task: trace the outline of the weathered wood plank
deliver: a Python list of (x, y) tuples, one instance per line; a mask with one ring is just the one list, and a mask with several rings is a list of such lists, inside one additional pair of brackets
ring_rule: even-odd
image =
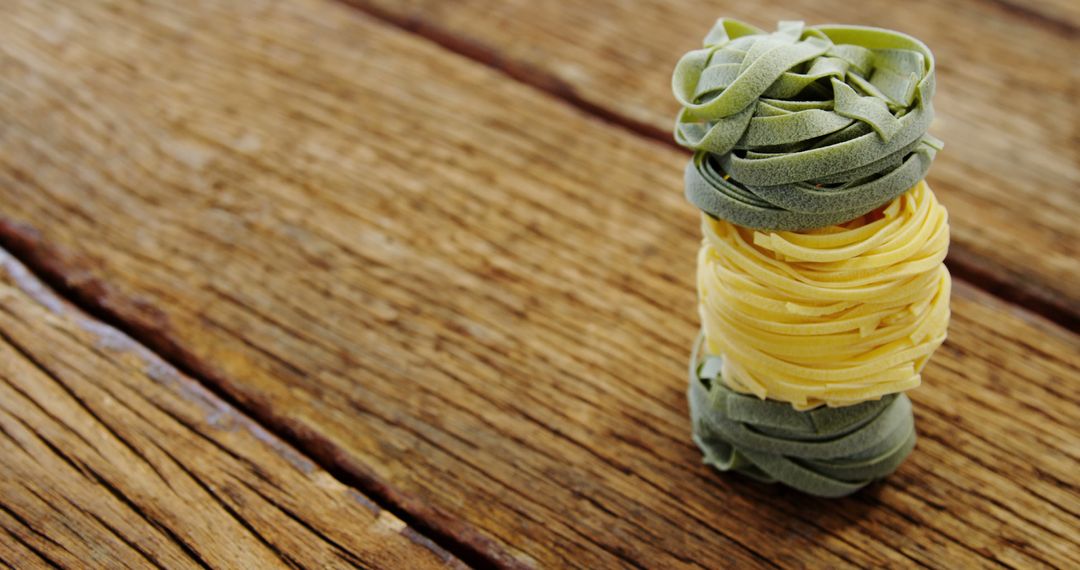
[(931, 170), (930, 181), (952, 214), (953, 240), (950, 263), (954, 270), (1001, 294), (1031, 306), (1061, 322), (1080, 326), (1080, 273), (1080, 227), (1074, 222), (1080, 215), (1080, 165), (1075, 134), (1080, 119), (1075, 100), (1080, 81), (1072, 58), (1080, 49), (1075, 2), (1012, 2), (1008, 0), (933, 0), (861, 2), (856, 6), (845, 0), (810, 1), (766, 0), (751, 2), (698, 0), (626, 2), (615, 0), (567, 3), (484, 0), (343, 0), (540, 87), (667, 141), (677, 108), (670, 90), (670, 73), (679, 55), (697, 46), (715, 17), (737, 17), (771, 30), (778, 19), (802, 19), (812, 23), (841, 22), (889, 27), (913, 34), (927, 42), (939, 58), (938, 118), (930, 130), (948, 143)]
[(420, 538), (396, 517), (340, 483), (240, 413), (124, 335), (60, 301), (0, 249), (0, 458), (0, 565), (21, 568), (57, 566), (70, 568), (327, 567), (438, 567), (459, 565), (449, 554)]
[(915, 394), (923, 438), (913, 458), (887, 483), (845, 501), (825, 502), (708, 471), (689, 440), (682, 369), (697, 326), (692, 279), (698, 217), (680, 196), (682, 153), (608, 125), (485, 68), (338, 5), (310, 0), (271, 4), (206, 1), (195, 4), (162, 2), (19, 2), (0, 23), (0, 212), (0, 239), (88, 304), (122, 322), (158, 350), (221, 387), (258, 418), (304, 443), (320, 460), (365, 482), (417, 518), (502, 564), (663, 567), (772, 566), (985, 565), (996, 559), (1015, 566), (1078, 565), (1076, 480), (1077, 337), (960, 283), (957, 288), (953, 337), (927, 371), (926, 386)]

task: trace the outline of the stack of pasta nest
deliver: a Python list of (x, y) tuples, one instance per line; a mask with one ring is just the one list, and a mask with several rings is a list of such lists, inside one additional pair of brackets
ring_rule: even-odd
[(941, 143), (926, 133), (933, 116), (934, 60), (926, 45), (910, 36), (882, 29), (835, 25), (807, 27), (798, 22), (782, 22), (772, 34), (738, 21), (721, 19), (706, 37), (704, 48), (685, 54), (676, 67), (672, 87), (682, 107), (675, 128), (677, 142), (695, 151), (685, 170), (685, 194), (702, 212), (703, 243), (698, 258), (698, 292), (702, 331), (691, 356), (689, 393), (695, 438), (708, 464), (768, 481), (778, 481), (816, 496), (843, 496), (893, 472), (915, 447), (915, 433), (911, 402), (904, 393), (920, 385), (922, 368), (945, 338), (949, 317), (950, 276), (943, 264), (949, 241), (947, 214), (923, 179)]

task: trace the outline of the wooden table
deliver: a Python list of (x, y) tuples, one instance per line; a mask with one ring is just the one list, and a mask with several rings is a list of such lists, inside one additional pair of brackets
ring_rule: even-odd
[[(0, 461), (0, 560), (16, 567), (649, 567), (1080, 567), (1080, 263), (1078, 5), (1070, 0), (741, 2), (596, 0), (588, 3), (472, 0), (197, 0), (7, 0), (0, 5)], [(710, 471), (689, 439), (683, 369), (697, 325), (693, 284), (698, 215), (680, 194), (685, 153), (670, 142), (669, 70), (721, 14), (768, 26), (779, 18), (890, 26), (925, 38), (939, 58), (939, 116), (931, 131), (947, 142), (929, 178), (952, 217), (953, 245), (947, 262), (956, 279), (950, 334), (914, 394), (919, 448), (894, 476), (848, 499), (828, 501)]]

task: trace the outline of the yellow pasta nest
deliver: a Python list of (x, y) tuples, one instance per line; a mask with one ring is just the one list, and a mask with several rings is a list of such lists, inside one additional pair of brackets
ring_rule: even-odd
[(699, 305), (709, 353), (724, 355), (723, 380), (735, 391), (787, 402), (801, 410), (823, 405), (845, 406), (918, 387), (923, 366), (945, 338), (949, 315), (950, 276), (943, 263), (949, 244), (948, 213), (923, 181), (885, 206), (844, 224), (800, 232), (762, 231), (745, 228), (702, 214), (704, 239), (698, 260)]

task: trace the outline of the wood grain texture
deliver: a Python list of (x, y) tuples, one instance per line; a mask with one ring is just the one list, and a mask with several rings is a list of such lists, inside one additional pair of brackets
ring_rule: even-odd
[(37, 2), (13, 2), (0, 27), (0, 240), (80, 300), (120, 322), (157, 350), (218, 386), (263, 422), (466, 547), (504, 566), (659, 567), (940, 566), (1076, 566), (1078, 558), (1077, 337), (961, 283), (957, 287), (952, 337), (926, 372), (926, 386), (914, 394), (922, 438), (914, 455), (889, 482), (846, 500), (829, 502), (710, 472), (690, 441), (682, 371), (697, 327), (693, 288), (698, 215), (681, 197), (682, 152), (616, 128), (486, 68), (336, 4), (323, 2)]
[(0, 254), (0, 566), (86, 568), (186, 568), (373, 567), (428, 568), (461, 566), (454, 558), (362, 495), (340, 483), (291, 448), (123, 334), (87, 316), (55, 297), (4, 251)]
[(1076, 24), (1077, 2), (1025, 2), (1009, 0), (930, 0), (862, 2), (855, 8), (847, 0), (765, 0), (752, 2), (700, 0), (622, 2), (617, 0), (572, 3), (488, 0), (343, 0), (481, 61), (645, 134), (670, 142), (677, 106), (671, 93), (670, 74), (680, 54), (696, 47), (717, 16), (736, 17), (772, 30), (779, 19), (800, 19), (812, 23), (840, 22), (888, 27), (912, 34), (926, 41), (938, 58), (937, 118), (930, 131), (947, 143), (930, 172), (930, 181), (953, 216), (953, 241), (950, 261), (957, 272), (1068, 325), (1080, 326), (1080, 274), (1080, 225), (1080, 147), (1077, 136), (1080, 73), (1072, 60), (1080, 45)]

